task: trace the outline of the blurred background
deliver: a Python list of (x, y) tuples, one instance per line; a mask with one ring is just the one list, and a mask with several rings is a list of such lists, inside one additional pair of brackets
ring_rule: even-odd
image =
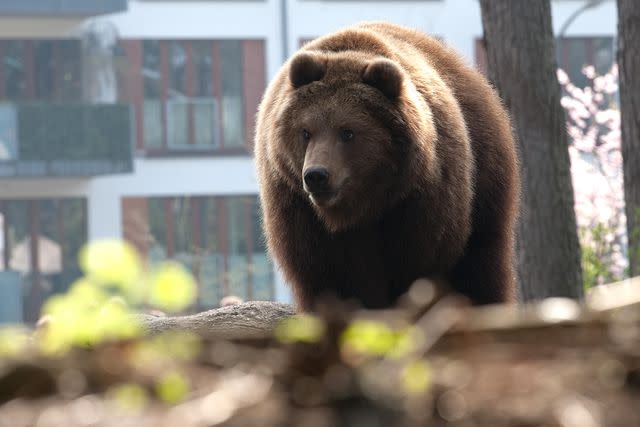
[[(134, 245), (144, 259), (153, 262), (169, 258), (180, 261), (194, 273), (200, 287), (195, 311), (216, 307), (224, 296), (234, 295), (246, 300), (291, 300), (287, 288), (267, 254), (262, 232), (252, 151), (255, 112), (266, 85), (286, 59), (308, 40), (361, 20), (385, 20), (417, 28), (445, 40), (481, 69), (485, 68), (480, 7), (477, 0), (386, 1), (254, 0), (1, 0), (0, 5), (0, 322), (36, 321), (44, 298), (64, 290), (80, 275), (76, 253), (87, 241), (103, 238), (124, 238)], [(552, 2), (558, 65), (579, 88), (610, 70), (615, 60), (616, 6), (614, 1), (556, 0)], [(615, 230), (625, 230), (619, 207), (613, 207), (606, 226), (613, 227), (612, 251), (624, 252), (624, 237), (616, 237)], [(588, 174), (596, 159), (579, 153)], [(612, 280), (622, 270), (588, 280)], [(592, 228), (593, 218), (577, 219), (584, 228)], [(619, 180), (620, 166), (603, 179)], [(586, 203), (576, 188), (576, 203)]]

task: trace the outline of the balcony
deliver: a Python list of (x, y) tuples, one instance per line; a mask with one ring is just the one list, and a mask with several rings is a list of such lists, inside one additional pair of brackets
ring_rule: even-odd
[(80, 17), (85, 17), (127, 11), (127, 0), (0, 0), (0, 15), (20, 16), (61, 17), (75, 16)]
[(0, 177), (83, 177), (132, 172), (133, 168), (131, 111), (129, 105), (113, 104), (21, 104), (5, 103), (0, 105)]

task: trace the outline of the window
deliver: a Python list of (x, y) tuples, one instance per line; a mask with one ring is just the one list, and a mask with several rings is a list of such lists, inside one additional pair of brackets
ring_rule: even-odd
[(243, 107), (242, 102), (243, 97), (242, 90), (242, 51), (240, 42), (234, 41), (222, 42), (220, 47), (222, 92), (223, 93), (222, 102), (224, 138), (225, 146), (236, 147), (244, 145)]
[(82, 99), (82, 48), (80, 40), (76, 39), (56, 40), (0, 40), (0, 99), (6, 99), (17, 102), (24, 101), (78, 101)]
[(212, 197), (202, 197), (125, 198), (123, 202), (123, 224), (125, 239), (133, 243), (144, 257), (154, 263), (164, 259), (174, 259), (182, 263), (193, 272), (199, 283), (198, 309), (216, 307), (225, 295), (235, 295), (247, 300), (268, 300), (274, 298), (273, 266), (267, 255), (259, 218), (260, 212), (257, 196)]
[(4, 160), (13, 160), (17, 158), (18, 146), (17, 135), (18, 131), (17, 126), (17, 110), (10, 105), (0, 104), (0, 163)]
[(77, 263), (77, 255), (80, 249), (87, 241), (87, 220), (86, 203), (84, 199), (38, 199), (34, 200), (0, 200), (0, 241), (2, 252), (0, 263), (0, 279), (4, 280), (19, 279), (18, 288), (24, 296), (24, 320), (33, 322), (38, 319), (41, 306), (45, 298), (51, 294), (65, 291), (72, 282), (81, 276)]
[(247, 152), (252, 134), (253, 120), (265, 83), (264, 45), (262, 41), (214, 40), (128, 40), (123, 42), (130, 64), (141, 63), (139, 70), (131, 66), (133, 85), (140, 85), (143, 89), (137, 100), (133, 95), (131, 102), (140, 104), (137, 110), (142, 122), (138, 144), (139, 148), (151, 153), (158, 152), (187, 152), (192, 154), (199, 151)]
[(615, 60), (615, 54), (614, 39), (611, 37), (596, 37), (580, 38), (571, 37), (567, 38), (562, 38), (557, 40), (557, 58), (558, 66), (567, 72), (572, 82), (579, 87), (584, 87), (587, 83), (587, 78), (583, 75), (582, 70), (585, 65), (593, 65), (597, 73), (601, 75), (609, 71)]

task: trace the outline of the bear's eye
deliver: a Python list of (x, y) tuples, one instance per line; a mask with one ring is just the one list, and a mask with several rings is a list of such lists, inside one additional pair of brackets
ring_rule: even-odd
[(302, 133), (303, 140), (306, 142), (310, 140), (311, 139), (311, 135), (309, 131), (305, 130), (303, 130)]
[(348, 129), (345, 129), (340, 131), (340, 137), (343, 142), (347, 142), (352, 140), (354, 136), (354, 132)]

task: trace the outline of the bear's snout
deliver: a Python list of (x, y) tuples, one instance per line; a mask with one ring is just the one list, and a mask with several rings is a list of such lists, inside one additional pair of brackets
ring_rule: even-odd
[(329, 179), (330, 177), (329, 171), (323, 167), (312, 167), (305, 170), (304, 175), (304, 183), (308, 192), (313, 193), (325, 193), (330, 191)]

